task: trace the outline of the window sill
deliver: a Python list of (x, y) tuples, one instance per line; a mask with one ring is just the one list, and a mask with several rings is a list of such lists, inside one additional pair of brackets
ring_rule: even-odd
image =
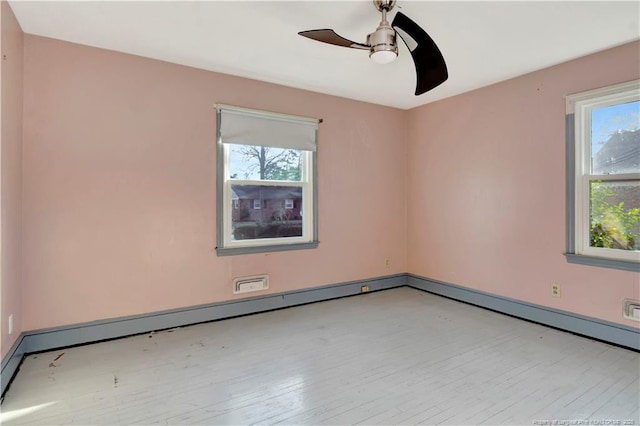
[(318, 247), (319, 242), (288, 244), (271, 245), (247, 247), (242, 247), (224, 248), (220, 247), (216, 248), (217, 254), (219, 256), (241, 255), (245, 254), (264, 253), (297, 250), (314, 249)]
[(598, 257), (579, 255), (572, 253), (564, 253), (568, 263), (578, 264), (592, 266), (623, 270), (635, 272), (640, 272), (640, 263), (632, 261), (618, 260)]

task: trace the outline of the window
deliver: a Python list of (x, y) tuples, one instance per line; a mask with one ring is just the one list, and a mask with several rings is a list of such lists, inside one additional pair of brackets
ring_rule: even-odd
[(567, 114), (567, 241), (567, 258), (569, 262), (636, 271), (640, 269), (640, 80), (617, 85), (568, 96), (566, 100)]
[(217, 199), (218, 211), (217, 238), (217, 255), (226, 255), (313, 248), (317, 247), (317, 163), (316, 156), (318, 119), (280, 114), (218, 104), (217, 108), (218, 148)]

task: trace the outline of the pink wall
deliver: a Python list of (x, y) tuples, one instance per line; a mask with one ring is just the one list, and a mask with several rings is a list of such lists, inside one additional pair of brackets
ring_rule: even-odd
[[(622, 318), (622, 299), (627, 298), (640, 299), (640, 273), (569, 264), (565, 261), (565, 95), (639, 78), (640, 44), (636, 42), (411, 110), (408, 119), (408, 272), (491, 293), (632, 326), (639, 324)], [(551, 282), (561, 283), (562, 298), (550, 297)]]
[[(616, 322), (637, 325), (621, 318), (621, 299), (627, 297), (640, 298), (639, 274), (565, 263), (564, 95), (638, 77), (638, 43), (627, 45), (406, 112), (39, 37), (26, 35), (24, 41), (23, 309), (25, 331), (232, 299), (231, 281), (234, 277), (269, 272), (273, 293), (408, 271), (420, 275), (501, 295)], [(320, 247), (316, 250), (224, 257), (215, 255), (215, 102), (324, 118), (320, 133)], [(562, 284), (562, 299), (550, 298), (550, 282)], [(384, 268), (385, 257), (391, 258), (391, 268)]]
[[(1, 156), (1, 212), (0, 216), (1, 230), (0, 266), (1, 274), (0, 280), (1, 284), (0, 299), (1, 357), (5, 356), (19, 335), (22, 329), (21, 288), (21, 262), (22, 168), (22, 88), (23, 54), (23, 33), (6, 1), (0, 1), (1, 21), (0, 25), (2, 55), (6, 55), (6, 59), (0, 60), (1, 114)], [(13, 332), (9, 336), (7, 321), (9, 314), (13, 314)]]
[[(24, 176), (23, 289), (24, 329), (29, 330), (233, 299), (231, 281), (233, 277), (264, 273), (270, 274), (271, 293), (406, 272), (406, 115), (404, 111), (313, 93), (25, 34), (24, 107)], [(215, 102), (323, 118), (319, 139), (319, 249), (226, 257), (215, 256)], [(384, 268), (384, 257), (391, 257), (391, 268)]]

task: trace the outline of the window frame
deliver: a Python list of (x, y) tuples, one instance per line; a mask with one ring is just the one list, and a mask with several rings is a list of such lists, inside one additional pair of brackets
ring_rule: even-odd
[[(300, 181), (265, 180), (231, 179), (229, 169), (229, 143), (224, 143), (221, 131), (222, 119), (222, 110), (228, 110), (244, 112), (258, 115), (263, 119), (271, 117), (284, 120), (321, 123), (322, 120), (250, 109), (220, 104), (216, 104), (217, 142), (217, 181), (216, 185), (217, 223), (217, 244), (216, 251), (218, 256), (234, 255), (308, 249), (314, 249), (319, 245), (318, 236), (317, 141), (318, 136), (317, 125), (315, 132), (315, 141), (316, 147), (314, 151), (292, 147), (301, 151), (303, 172)], [(260, 239), (232, 240), (232, 196), (231, 185), (245, 185), (274, 186), (285, 186), (302, 187), (303, 198), (301, 208), (304, 213), (302, 221), (303, 235), (299, 237), (265, 238)], [(254, 200), (251, 206), (255, 208)]]
[(565, 254), (568, 262), (586, 265), (633, 271), (640, 271), (640, 252), (594, 247), (590, 247), (590, 182), (595, 181), (610, 182), (634, 180), (640, 180), (640, 173), (611, 174), (599, 175), (591, 173), (591, 112), (596, 109), (640, 100), (640, 79), (574, 94), (566, 96), (566, 121), (567, 217), (567, 250)]

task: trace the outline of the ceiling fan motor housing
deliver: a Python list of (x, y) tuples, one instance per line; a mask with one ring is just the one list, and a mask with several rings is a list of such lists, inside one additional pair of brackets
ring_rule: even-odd
[(376, 31), (368, 35), (366, 44), (370, 46), (370, 58), (376, 62), (383, 63), (387, 63), (393, 61), (397, 57), (398, 51), (396, 40), (396, 32), (389, 24), (386, 18), (387, 12), (391, 10), (395, 4), (395, 0), (389, 1), (374, 0), (374, 4), (382, 13), (382, 19)]
[(396, 34), (394, 29), (390, 27), (386, 21), (382, 21), (388, 25), (384, 26), (382, 25), (378, 27), (376, 31), (367, 36), (367, 44), (371, 46), (370, 52), (370, 56), (376, 52), (385, 51), (389, 51), (394, 53), (397, 55), (398, 50), (396, 40)]

